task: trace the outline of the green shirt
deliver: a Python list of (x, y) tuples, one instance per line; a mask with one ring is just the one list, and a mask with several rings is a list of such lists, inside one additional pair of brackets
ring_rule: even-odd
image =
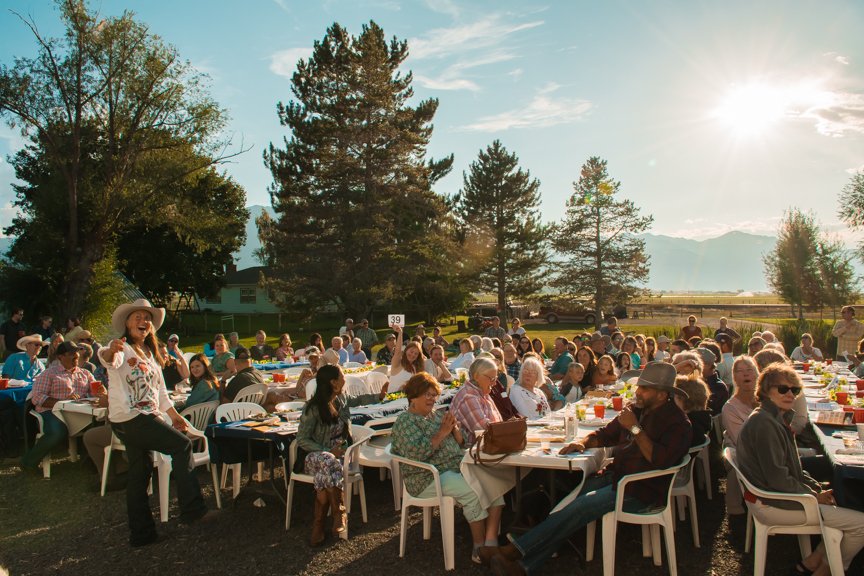
[(563, 375), (566, 374), (569, 364), (573, 362), (574, 360), (573, 356), (568, 352), (564, 352), (555, 360), (553, 365), (550, 371), (550, 375), (554, 375), (559, 374)]
[(372, 346), (378, 343), (378, 339), (377, 334), (373, 329), (360, 327), (354, 330), (355, 337), (360, 339), (362, 343), (362, 347), (371, 349)]
[(211, 368), (215, 374), (219, 375), (218, 374), (225, 371), (227, 368), (227, 361), (234, 358), (234, 354), (230, 352), (225, 352), (215, 356), (211, 360)]
[[(392, 429), (391, 435), (392, 445), (391, 449), (393, 454), (433, 465), (441, 472), (450, 471), (458, 471), (464, 452), (450, 433), (437, 449), (433, 449), (431, 440), (440, 428), (444, 411), (434, 411), (426, 417), (407, 411), (399, 415)], [(417, 497), (433, 480), (432, 472), (411, 466), (400, 466), (404, 481), (409, 493)]]

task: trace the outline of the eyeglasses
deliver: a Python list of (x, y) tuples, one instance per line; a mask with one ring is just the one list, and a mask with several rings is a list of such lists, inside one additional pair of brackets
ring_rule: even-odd
[(798, 386), (779, 385), (775, 387), (780, 394), (783, 395), (787, 394), (790, 391), (796, 396), (801, 392), (802, 388)]
[(440, 395), (436, 392), (426, 392), (423, 396), (427, 399), (437, 399)]

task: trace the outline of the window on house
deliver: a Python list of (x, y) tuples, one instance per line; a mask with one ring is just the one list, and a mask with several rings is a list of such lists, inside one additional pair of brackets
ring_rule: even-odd
[(256, 288), (241, 288), (240, 293), (240, 303), (256, 303)]

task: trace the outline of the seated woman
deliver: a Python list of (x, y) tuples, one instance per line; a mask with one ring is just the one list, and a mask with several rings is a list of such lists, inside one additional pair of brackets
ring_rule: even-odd
[(520, 359), (524, 356), (525, 353), (533, 351), (531, 341), (524, 333), (518, 340), (517, 350), (517, 354)]
[(591, 383), (593, 387), (601, 386), (605, 386), (613, 384), (617, 381), (617, 375), (615, 372), (614, 363), (612, 357), (605, 354), (598, 359), (593, 375), (592, 374)]
[[(412, 377), (404, 387), (409, 403), (408, 410), (399, 415), (392, 429), (392, 453), (407, 458), (434, 465), (438, 470), (443, 494), (455, 498), (462, 507), (463, 513), (470, 526), (473, 541), (472, 562), (480, 564), (479, 547), (486, 545), (497, 545), (503, 500), (499, 498), (487, 509), (483, 509), (476, 493), (466, 482), (459, 471), (463, 455), (463, 433), (453, 413), (449, 411), (434, 411), (435, 403), (440, 391), (438, 383), (428, 373), (420, 373)], [(400, 466), (404, 482), (409, 493), (416, 497), (433, 497), (436, 492), (431, 473), (416, 467)], [(487, 370), (493, 372), (494, 366)]]
[(348, 351), (349, 355), (349, 362), (356, 362), (362, 364), (366, 364), (368, 359), (365, 353), (362, 349), (362, 341), (358, 338), (354, 338), (351, 343), (351, 349)]
[(464, 338), (459, 341), (460, 354), (450, 363), (450, 370), (454, 371), (458, 368), (464, 368), (468, 369), (475, 359), (474, 352), (474, 346), (472, 340), (469, 338)]
[(589, 347), (582, 347), (575, 353), (574, 357), (583, 367), (585, 371), (584, 385), (593, 384), (593, 378), (597, 363), (595, 354)]
[[(734, 360), (733, 369), (734, 394), (723, 406), (721, 415), (724, 432), (723, 439), (723, 447), (737, 448), (738, 438), (742, 427), (752, 412), (759, 404), (755, 394), (755, 390), (758, 373), (757, 365), (751, 357), (743, 355)], [(725, 502), (728, 516), (745, 514), (743, 498), (734, 470), (724, 461), (727, 471), (727, 478)]]
[(643, 360), (637, 351), (637, 340), (632, 336), (628, 336), (623, 340), (621, 351), (630, 354), (631, 358), (631, 363), (632, 369), (640, 369)]
[(510, 387), (508, 380), (508, 375), (502, 361), (498, 360), (492, 352), (481, 352), (477, 355), (476, 359), (486, 359), (491, 361), (496, 365), (497, 371), (497, 378), (496, 383), (491, 386), (490, 395), (503, 420), (508, 420), (519, 416), (510, 399), (508, 391)]
[(623, 352), (619, 352), (616, 357), (616, 370), (619, 377), (625, 372), (632, 370), (632, 362), (630, 354)]
[(219, 400), (219, 384), (207, 358), (204, 354), (200, 353), (193, 356), (189, 361), (190, 383), (192, 387), (190, 394), (185, 403), (174, 405), (178, 412), (195, 405)]
[(542, 340), (538, 338), (534, 338), (531, 342), (532, 342), (532, 347), (534, 352), (538, 354), (542, 359), (544, 361), (549, 359), (548, 355), (545, 353), (545, 349), (544, 344)]
[(529, 357), (523, 362), (519, 380), (511, 387), (510, 398), (515, 409), (523, 416), (530, 420), (538, 419), (547, 415), (551, 410), (547, 397), (539, 388), (545, 384), (545, 372), (543, 367), (536, 358)]
[(585, 371), (583, 366), (577, 362), (572, 362), (568, 365), (568, 369), (561, 381), (558, 382), (558, 388), (561, 394), (564, 396), (567, 403), (571, 403), (576, 402), (583, 397), (585, 392), (592, 388), (589, 384), (586, 390), (582, 388), (582, 382), (584, 381)]
[(387, 395), (387, 383), (383, 386), (380, 393), (350, 397), (342, 393), (346, 380), (339, 365), (325, 365), (318, 369), (316, 391), (305, 407), (301, 417), (297, 434), (298, 454), (294, 470), (314, 477), (315, 498), (314, 513), (310, 544), (316, 546), (321, 544), (325, 537), (324, 523), (326, 518), (328, 504), (333, 518), (332, 533), (336, 538), (346, 529), (347, 517), (343, 501), (343, 480), (342, 457), (352, 442), (350, 432), (350, 407), (379, 402)]
[(423, 339), (422, 344), (422, 348), (424, 355), (428, 358), (431, 354), (431, 348), (435, 345), (435, 341), (433, 337), (428, 336)]
[(401, 326), (393, 325), (391, 327), (397, 335), (396, 345), (391, 363), (390, 380), (390, 391), (395, 392), (400, 391), (410, 378), (414, 375), (424, 371), (424, 364), (425, 360), (420, 343), (413, 341), (407, 343), (403, 349), (402, 345), (403, 341), (403, 330)]
[(425, 372), (430, 373), (439, 383), (450, 382), (453, 380), (453, 376), (447, 366), (446, 359), (443, 346), (435, 344), (430, 350), (430, 357), (424, 361), (424, 366)]
[(503, 419), (490, 394), (493, 388), (498, 382), (498, 366), (493, 360), (486, 358), (477, 358), (469, 368), (469, 378), (453, 398), (450, 407), (450, 412), (454, 415), (462, 430), (465, 437), (466, 445), (471, 446), (475, 441), (475, 431), (486, 429), (489, 423), (502, 421)]
[(789, 357), (794, 361), (802, 362), (813, 361), (820, 361), (824, 360), (823, 355), (820, 349), (813, 346), (813, 338), (808, 332), (801, 335), (801, 345), (795, 348)]
[(280, 361), (284, 361), (291, 358), (294, 354), (294, 351), (292, 347), (292, 342), (289, 333), (282, 333), (279, 339), (279, 345), (275, 351), (276, 358)]
[[(836, 506), (832, 490), (826, 490), (803, 470), (798, 455), (795, 437), (789, 426), (795, 399), (802, 391), (802, 383), (794, 370), (786, 365), (774, 363), (763, 369), (757, 381), (756, 394), (761, 403), (742, 427), (738, 440), (737, 455), (738, 465), (743, 475), (755, 486), (769, 491), (813, 495), (817, 500), (824, 525), (836, 528), (843, 532), (840, 548), (844, 569), (848, 570), (853, 559), (864, 545), (864, 513)], [(762, 522), (787, 524), (804, 523), (805, 517), (798, 504), (781, 500), (758, 500), (753, 505)], [(828, 576), (830, 572), (825, 553), (825, 546), (821, 543), (812, 553), (801, 561), (795, 569), (802, 574)]]
[(710, 392), (707, 385), (702, 379), (683, 376), (676, 376), (675, 387), (685, 392), (687, 397), (677, 394), (674, 397), (675, 402), (687, 415), (691, 423), (692, 437), (691, 446), (695, 446), (704, 442), (710, 432), (712, 420), (711, 412), (707, 409), (708, 399)]
[(222, 334), (217, 334), (214, 340), (214, 346), (215, 354), (211, 361), (211, 368), (221, 382), (234, 375), (236, 371), (234, 360), (234, 354), (228, 350), (229, 343)]
[[(647, 337), (644, 342), (645, 350), (645, 362), (653, 362), (655, 359), (655, 355), (657, 351), (657, 344), (656, 340), (652, 337)], [(659, 359), (662, 360), (662, 358)]]

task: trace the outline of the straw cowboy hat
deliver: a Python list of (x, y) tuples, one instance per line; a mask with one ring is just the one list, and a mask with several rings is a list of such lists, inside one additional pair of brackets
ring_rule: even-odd
[(152, 324), (154, 332), (158, 330), (163, 324), (165, 316), (165, 308), (155, 308), (148, 300), (142, 298), (130, 303), (122, 304), (116, 308), (112, 315), (111, 325), (115, 333), (123, 335), (126, 329), (126, 321), (130, 314), (137, 311), (142, 310), (150, 312), (152, 316)]
[(26, 344), (31, 343), (37, 343), (42, 347), (48, 345), (50, 341), (43, 341), (41, 334), (34, 334), (32, 335), (24, 336), (17, 341), (17, 347), (19, 350), (26, 351)]

